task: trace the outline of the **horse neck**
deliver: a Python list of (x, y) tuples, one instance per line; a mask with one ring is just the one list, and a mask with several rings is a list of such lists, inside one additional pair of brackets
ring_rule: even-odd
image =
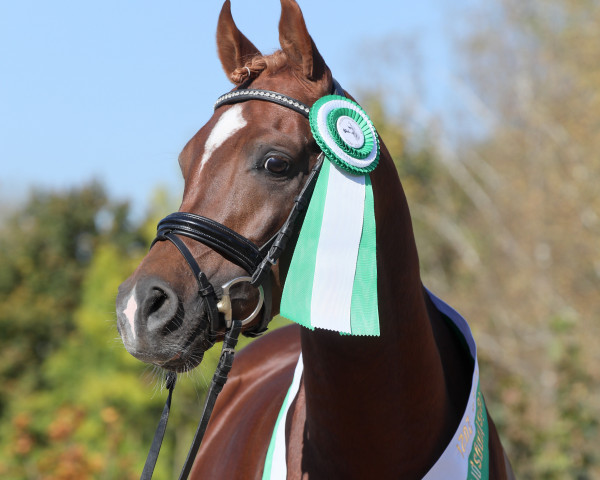
[(327, 331), (302, 329), (301, 339), (304, 364), (304, 389), (306, 397), (306, 423), (314, 452), (328, 452), (327, 463), (335, 462), (336, 456), (345, 460), (365, 457), (365, 446), (374, 446), (380, 462), (388, 461), (396, 464), (403, 452), (414, 461), (415, 453), (412, 448), (401, 449), (404, 441), (408, 447), (417, 440), (420, 454), (426, 457), (440, 450), (435, 440), (443, 429), (448, 406), (442, 366), (427, 313), (419, 271), (419, 264), (407, 202), (391, 157), (382, 142), (382, 155), (379, 166), (371, 175), (374, 195), (377, 230), (377, 259), (379, 312), (381, 336), (377, 337), (355, 337)]

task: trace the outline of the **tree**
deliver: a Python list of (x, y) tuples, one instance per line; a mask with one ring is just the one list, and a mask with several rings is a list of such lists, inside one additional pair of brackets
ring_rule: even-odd
[(0, 350), (2, 357), (0, 374), (4, 381), (0, 387), (0, 418), (3, 413), (7, 395), (14, 389), (14, 381), (28, 377), (33, 385), (37, 381), (26, 374), (36, 369), (60, 344), (62, 340), (73, 328), (72, 314), (80, 299), (80, 285), (97, 237), (96, 215), (107, 205), (106, 196), (99, 186), (93, 184), (78, 190), (73, 190), (64, 195), (49, 193), (35, 192), (22, 211), (16, 213), (7, 221), (0, 234), (0, 305)]
[[(138, 256), (144, 239), (138, 228), (132, 228), (127, 221), (127, 204), (110, 202), (100, 185), (92, 184), (65, 192), (34, 192), (25, 206), (8, 220), (0, 233), (0, 305), (0, 346), (2, 353), (0, 372), (0, 429), (0, 474), (6, 478), (37, 478), (43, 474), (48, 478), (85, 478), (101, 468), (103, 459), (98, 443), (87, 440), (108, 436), (107, 443), (119, 435), (116, 419), (121, 413), (107, 400), (120, 382), (106, 381), (106, 375), (118, 369), (119, 361), (111, 358), (109, 348), (117, 330), (105, 320), (113, 318), (116, 281), (134, 256)], [(136, 369), (126, 364), (127, 368), (117, 371), (115, 378)], [(114, 355), (122, 363), (125, 355)], [(129, 403), (137, 397), (129, 393)], [(137, 381), (139, 370), (132, 376)]]
[[(492, 222), (482, 216), (472, 218), (471, 226), (492, 235), (484, 260), (489, 271), (476, 286), (486, 305), (496, 312), (495, 327), (491, 332), (497, 340), (497, 357), (509, 358), (502, 367), (514, 378), (508, 387), (500, 385), (496, 388), (504, 407), (504, 419), (514, 445), (513, 456), (522, 462), (523, 478), (590, 478), (600, 473), (600, 460), (595, 446), (600, 440), (598, 432), (600, 373), (597, 347), (592, 339), (600, 333), (597, 318), (600, 313), (600, 251), (598, 247), (600, 199), (597, 192), (600, 109), (600, 68), (596, 60), (600, 54), (597, 30), (600, 8), (597, 2), (570, 0), (504, 0), (478, 18), (476, 31), (465, 40), (465, 83), (490, 113), (490, 135), (471, 146), (466, 156), (471, 167), (482, 163), (495, 180), (486, 189), (497, 213)], [(511, 407), (517, 408), (517, 415), (511, 417)]]

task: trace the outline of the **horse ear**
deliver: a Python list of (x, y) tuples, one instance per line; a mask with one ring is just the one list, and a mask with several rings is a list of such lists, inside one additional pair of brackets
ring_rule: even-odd
[(303, 15), (298, 4), (293, 0), (281, 0), (282, 12), (279, 24), (279, 38), (282, 49), (288, 58), (301, 66), (304, 74), (310, 80), (316, 81), (322, 78), (327, 71), (327, 67), (308, 32)]
[(253, 44), (237, 27), (233, 19), (231, 12), (231, 4), (230, 0), (226, 0), (224, 3), (220, 13), (217, 29), (217, 42), (218, 54), (223, 68), (229, 79), (236, 68), (245, 66), (246, 62), (256, 55), (261, 55), (260, 51)]

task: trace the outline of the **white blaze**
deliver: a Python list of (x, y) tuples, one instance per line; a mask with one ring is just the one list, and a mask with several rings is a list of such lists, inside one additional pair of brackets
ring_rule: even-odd
[(131, 295), (123, 312), (129, 323), (131, 330), (132, 334), (132, 338), (135, 339), (136, 335), (135, 328), (135, 314), (138, 306), (135, 297), (135, 289), (131, 294)]
[(206, 142), (203, 156), (202, 157), (200, 165), (200, 172), (215, 151), (219, 147), (236, 132), (248, 124), (247, 123), (242, 114), (242, 105), (237, 104), (232, 107), (221, 116), (211, 132)]

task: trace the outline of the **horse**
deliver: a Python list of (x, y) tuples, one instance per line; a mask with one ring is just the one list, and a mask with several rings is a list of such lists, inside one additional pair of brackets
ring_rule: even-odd
[[(376, 223), (377, 297), (380, 327), (380, 336), (353, 336), (318, 328), (310, 329), (296, 325), (280, 328), (257, 339), (239, 353), (213, 412), (203, 445), (194, 462), (190, 478), (264, 479), (276, 422), (283, 442), (283, 456), (277, 460), (284, 473), (268, 477), (294, 479), (457, 478), (438, 461), (447, 454), (465, 456), (464, 444), (470, 440), (477, 458), (486, 444), (485, 470), (469, 470), (468, 478), (515, 478), (491, 417), (484, 407), (471, 419), (464, 411), (472, 396), (473, 360), (462, 336), (447, 318), (455, 314), (423, 286), (408, 204), (392, 158), (380, 138), (381, 157), (371, 177)], [(159, 224), (159, 237), (132, 275), (120, 285), (117, 300), (117, 327), (127, 350), (138, 359), (178, 373), (192, 369), (201, 362), (204, 352), (223, 337), (232, 317), (245, 318), (243, 332), (249, 335), (261, 335), (272, 317), (278, 313), (302, 217), (290, 227), (289, 213), (308, 196), (321, 156), (303, 109), (333, 92), (352, 98), (340, 88), (309, 34), (300, 8), (294, 0), (281, 0), (279, 35), (281, 49), (266, 57), (236, 28), (229, 0), (224, 1), (217, 28), (218, 55), (225, 73), (235, 86), (230, 95), (220, 99), (212, 117), (185, 146), (178, 160), (185, 182), (180, 212)], [(286, 245), (273, 240), (286, 224)], [(280, 257), (271, 259), (264, 251), (279, 248)], [(256, 283), (256, 264), (267, 265)], [(299, 376), (297, 365), (301, 354), (303, 369)], [(287, 394), (291, 384), (296, 384), (294, 394)], [(479, 393), (478, 406), (485, 404)]]

